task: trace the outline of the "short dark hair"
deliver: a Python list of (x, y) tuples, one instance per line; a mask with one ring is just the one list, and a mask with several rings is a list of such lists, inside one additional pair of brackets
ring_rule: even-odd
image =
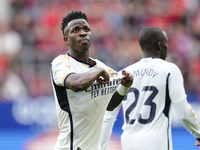
[(150, 26), (145, 28), (139, 33), (139, 43), (141, 47), (143, 50), (146, 49), (154, 47), (158, 47), (157, 46), (158, 41), (163, 41), (164, 36), (163, 31), (162, 29), (155, 27)]
[(73, 12), (75, 11), (73, 11), (70, 13), (62, 19), (62, 22), (61, 29), (64, 36), (64, 30), (67, 24), (71, 21), (75, 19), (83, 19), (87, 21), (89, 24), (87, 17), (87, 16), (84, 12), (83, 14), (80, 10), (79, 12), (77, 11)]

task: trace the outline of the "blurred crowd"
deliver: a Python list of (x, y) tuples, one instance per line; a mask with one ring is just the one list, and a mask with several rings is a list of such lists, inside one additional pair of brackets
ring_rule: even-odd
[(156, 26), (166, 31), (169, 39), (169, 51), (167, 61), (173, 62), (178, 65), (183, 74), (186, 91), (189, 97), (188, 101), (200, 102), (200, 0), (107, 0), (0, 0), (0, 92), (0, 101), (7, 102), (16, 100), (17, 97), (24, 96), (38, 97), (44, 95), (52, 95), (53, 92), (50, 80), (50, 63), (56, 56), (67, 52), (67, 47), (63, 40), (61, 29), (62, 18), (72, 11), (81, 11), (86, 13), (91, 27), (92, 35), (92, 45), (90, 51), (90, 56), (98, 59), (118, 71), (123, 68), (141, 59), (142, 55), (137, 39), (139, 31), (144, 27), (149, 26)]

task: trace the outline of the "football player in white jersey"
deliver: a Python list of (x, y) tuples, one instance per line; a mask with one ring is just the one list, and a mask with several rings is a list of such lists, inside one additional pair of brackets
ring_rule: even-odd
[(104, 115), (106, 110), (112, 110), (120, 104), (133, 81), (133, 76), (124, 70), (121, 76), (115, 71), (101, 62), (95, 59), (89, 58), (89, 48), (91, 45), (91, 35), (90, 26), (88, 22), (87, 17), (84, 13), (75, 11), (68, 14), (62, 21), (62, 30), (65, 42), (68, 46), (68, 52), (64, 55), (60, 55), (52, 61), (51, 76), (55, 99), (58, 122), (58, 126), (60, 130), (54, 150), (100, 150), (100, 137)]
[(143, 54), (143, 58), (138, 62), (125, 68), (124, 70), (129, 71), (134, 76), (134, 81), (121, 104), (112, 111), (107, 111), (104, 118), (101, 140), (102, 150), (105, 150), (108, 142), (111, 135), (113, 126), (122, 104), (123, 109), (124, 123), (122, 128), (123, 132), (121, 136), (121, 144), (123, 150), (145, 150), (149, 149), (154, 150), (172, 150), (171, 124), (170, 119), (172, 105), (173, 105), (184, 127), (197, 139), (196, 146), (200, 146), (200, 127), (190, 106), (187, 101), (183, 83), (183, 78), (180, 70), (175, 64), (165, 61), (167, 56), (168, 44), (168, 39), (166, 33), (159, 28), (153, 27), (146, 27), (139, 33), (139, 41)]

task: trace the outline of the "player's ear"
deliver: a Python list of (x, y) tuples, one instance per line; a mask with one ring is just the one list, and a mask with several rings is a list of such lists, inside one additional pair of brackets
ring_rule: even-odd
[(162, 48), (162, 42), (159, 40), (157, 44), (158, 46), (158, 50), (161, 50)]
[(67, 45), (69, 44), (69, 40), (67, 36), (64, 36), (63, 39)]

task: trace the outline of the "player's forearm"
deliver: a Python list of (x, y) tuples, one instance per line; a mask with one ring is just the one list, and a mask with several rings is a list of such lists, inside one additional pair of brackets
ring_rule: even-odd
[(124, 98), (124, 97), (128, 91), (129, 89), (129, 87), (126, 87), (120, 84), (116, 91), (113, 95), (107, 107), (107, 110), (110, 111), (114, 110), (122, 101)]
[(112, 97), (107, 107), (107, 110), (110, 111), (114, 110), (122, 101), (124, 97), (124, 96), (119, 95), (119, 93), (117, 92), (115, 92)]
[(91, 86), (94, 81), (101, 76), (104, 71), (104, 70), (100, 68), (96, 68), (84, 73), (78, 74), (73, 74), (68, 77), (65, 82), (65, 86), (76, 92), (78, 91), (82, 91), (87, 89), (90, 85)]
[(186, 101), (182, 101), (182, 102), (175, 103), (174, 106), (181, 122), (186, 129), (190, 132), (198, 139), (200, 139), (200, 128), (195, 116), (195, 115), (191, 107)]
[(200, 139), (200, 131), (199, 126), (195, 119), (191, 117), (192, 118), (186, 118), (181, 120), (182, 123), (187, 130), (191, 132), (192, 135), (193, 133), (194, 137), (197, 137), (195, 138)]

